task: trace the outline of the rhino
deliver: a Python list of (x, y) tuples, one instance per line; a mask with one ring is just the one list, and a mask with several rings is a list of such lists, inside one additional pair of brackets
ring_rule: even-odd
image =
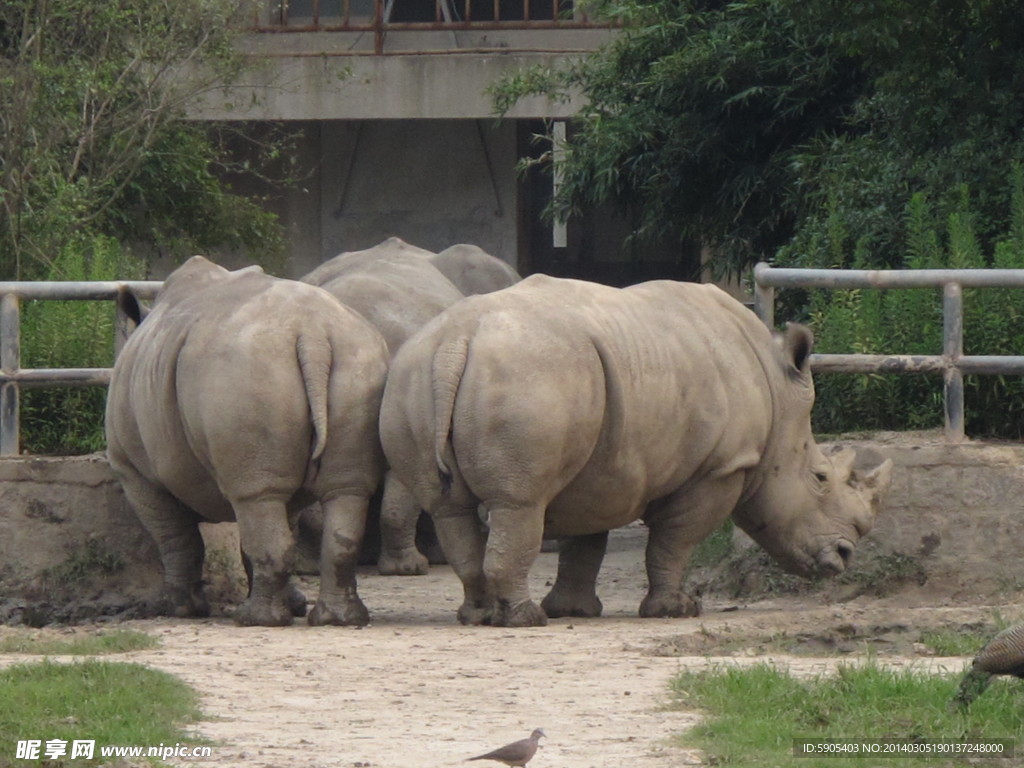
[(466, 296), (488, 293), (506, 288), (518, 282), (521, 278), (514, 268), (502, 260), (489, 254), (478, 246), (467, 244), (456, 244), (436, 254), (428, 255), (428, 260), (458, 288)]
[[(621, 289), (581, 281), (534, 275), (503, 291), (465, 299), (436, 318), (405, 344), (392, 361), (380, 416), (381, 441), (390, 466), (434, 520), (442, 545), (465, 590), (457, 618), (466, 625), (541, 626), (551, 617), (601, 615), (595, 584), (610, 530), (642, 519), (649, 529), (646, 564), (649, 588), (638, 609), (641, 617), (685, 617), (699, 614), (699, 601), (684, 591), (684, 571), (693, 548), (730, 517), (788, 570), (802, 575), (843, 572), (860, 538), (869, 532), (891, 478), (890, 460), (868, 471), (855, 471), (852, 449), (827, 457), (813, 439), (809, 420), (815, 392), (808, 364), (814, 338), (808, 328), (794, 324), (776, 337), (744, 306), (715, 286), (656, 280)], [(539, 607), (532, 601), (526, 578), (545, 536), (562, 538), (556, 582)], [(481, 503), (490, 524), (486, 534), (475, 512)]]
[[(397, 351), (408, 338), (435, 316), (463, 298), (462, 293), (422, 255), (429, 254), (396, 238), (391, 238), (370, 249), (343, 253), (323, 263), (301, 280), (320, 286), (348, 307), (359, 313), (382, 334), (391, 353)], [(419, 550), (425, 549), (433, 562), (443, 562), (443, 553), (436, 551), (436, 539), (430, 527), (421, 532), (419, 549), (417, 544), (417, 524), (421, 509), (401, 484), (389, 471), (385, 476), (380, 512), (380, 553), (376, 564), (381, 575), (422, 575), (428, 571), (428, 558)], [(303, 524), (314, 532), (317, 527), (311, 512), (303, 514)]]
[[(203, 543), (198, 523), (237, 521), (243, 557), (250, 579), (250, 594), (233, 615), (241, 625), (285, 625), (305, 612), (306, 600), (290, 583), (294, 544), (288, 517), (315, 499), (324, 509), (320, 596), (308, 617), (309, 624), (366, 625), (370, 617), (356, 591), (355, 566), (369, 498), (383, 475), (383, 457), (377, 433), (377, 417), (388, 365), (386, 343), (375, 329), (320, 288), (247, 270), (231, 272), (197, 255), (169, 275), (147, 316), (127, 341), (113, 368), (105, 418), (109, 462), (130, 504), (158, 546), (165, 577), (159, 612), (180, 617), (209, 615), (209, 606), (202, 588)], [(120, 303), (136, 322), (143, 316), (133, 296), (123, 292)]]

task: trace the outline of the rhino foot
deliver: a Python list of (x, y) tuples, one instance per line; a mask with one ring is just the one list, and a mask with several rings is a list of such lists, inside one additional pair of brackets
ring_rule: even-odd
[(169, 586), (165, 586), (163, 594), (156, 606), (157, 614), (180, 618), (207, 618), (210, 614), (210, 607), (201, 589), (190, 590)]
[(594, 618), (601, 616), (603, 605), (595, 593), (584, 598), (579, 598), (567, 593), (559, 592), (556, 587), (542, 600), (541, 607), (549, 618), (575, 617), (586, 618)]
[(256, 601), (250, 598), (246, 600), (236, 608), (233, 617), (237, 625), (244, 626), (287, 626), (293, 624), (293, 614), (287, 604), (278, 602), (270, 603), (266, 600)]
[(307, 610), (307, 601), (305, 595), (294, 585), (290, 587), (290, 591), (286, 599), (287, 605), (290, 612), (293, 617), (302, 617), (306, 616)]
[(368, 610), (360, 600), (356, 599), (345, 604), (341, 610), (335, 610), (327, 606), (322, 600), (318, 600), (308, 617), (308, 623), (312, 626), (367, 626), (370, 622), (370, 616)]
[(546, 626), (549, 618), (542, 608), (531, 600), (527, 600), (513, 604), (505, 600), (498, 599), (496, 610), (491, 622), (493, 626), (515, 627)]
[(702, 608), (700, 599), (692, 597), (681, 591), (672, 593), (650, 594), (642, 601), (639, 612), (641, 618), (685, 618), (699, 616)]
[(475, 602), (467, 601), (458, 609), (457, 616), (461, 624), (466, 625), (487, 625), (491, 624), (494, 613), (494, 608), (493, 603), (489, 601), (483, 602)]
[(382, 549), (378, 561), (379, 574), (387, 576), (392, 575), (407, 576), (426, 575), (429, 568), (428, 559), (416, 549), (406, 550), (400, 550), (398, 554), (393, 554)]

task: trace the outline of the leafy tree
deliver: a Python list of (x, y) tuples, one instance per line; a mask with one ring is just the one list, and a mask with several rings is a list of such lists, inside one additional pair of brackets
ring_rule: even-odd
[(905, 202), (913, 192), (926, 192), (936, 224), (956, 209), (959, 184), (968, 183), (976, 200), (978, 237), (987, 244), (999, 233), (1008, 202), (1004, 170), (1021, 155), (1024, 124), (1024, 16), (1010, 0), (734, 0), (596, 0), (591, 9), (596, 16), (622, 25), (622, 31), (603, 50), (556, 69), (530, 71), (507, 79), (493, 88), (499, 113), (526, 94), (581, 92), (587, 101), (562, 160), (564, 182), (548, 213), (560, 219), (609, 200), (633, 218), (637, 232), (697, 237), (711, 247), (720, 268), (738, 269), (780, 253), (789, 264), (822, 264), (848, 249), (829, 240), (839, 231), (875, 264), (902, 264)]
[(255, 244), (268, 241), (269, 219), (254, 205), (231, 195), (214, 177), (211, 165), (218, 157), (217, 147), (201, 126), (180, 122), (186, 103), (238, 71), (240, 59), (232, 45), (232, 20), (254, 0), (108, 0), (11, 0), (0, 5), (0, 276), (10, 280), (46, 275), (68, 240), (96, 234), (139, 239), (145, 245), (161, 247), (181, 238), (210, 245), (218, 222), (234, 220), (231, 236)]
[(829, 0), (793, 5), (800, 25), (819, 29), (827, 46), (855, 59), (870, 76), (841, 133), (816, 137), (801, 158), (804, 215), (794, 240), (781, 255), (787, 263), (817, 265), (834, 263), (821, 257), (832, 249), (828, 230), (838, 226), (869, 256), (870, 266), (903, 266), (908, 258), (902, 247), (908, 232), (902, 213), (911, 194), (925, 194), (930, 202), (932, 227), (942, 229), (950, 215), (963, 209), (962, 188), (971, 189), (972, 226), (982, 248), (990, 254), (1005, 228), (1013, 188), (1006, 181), (1006, 170), (1024, 158), (1024, 19), (1017, 4), (1006, 0), (869, 0), (852, 4)]

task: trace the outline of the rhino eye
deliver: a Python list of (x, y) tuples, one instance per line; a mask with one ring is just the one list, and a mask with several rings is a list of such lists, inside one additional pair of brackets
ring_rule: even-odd
[(813, 473), (815, 478), (819, 483), (825, 484), (828, 480), (828, 476), (825, 472), (817, 471)]

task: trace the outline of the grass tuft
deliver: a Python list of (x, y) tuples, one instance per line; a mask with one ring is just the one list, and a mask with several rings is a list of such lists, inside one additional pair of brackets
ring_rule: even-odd
[[(60, 740), (93, 739), (98, 748), (102, 745), (154, 745), (199, 740), (183, 731), (183, 727), (199, 719), (198, 696), (188, 685), (169, 674), (139, 665), (89, 659), (74, 663), (59, 663), (48, 660), (11, 666), (0, 671), (0, 744), (11, 746), (24, 739)], [(0, 754), (0, 766), (7, 757), (14, 756)]]
[(120, 629), (95, 633), (64, 637), (54, 636), (53, 633), (26, 629), (14, 629), (0, 636), (0, 653), (11, 654), (29, 654), (50, 656), (65, 655), (99, 655), (152, 649), (159, 646), (160, 642), (158, 638), (134, 630)]
[[(796, 757), (793, 753), (794, 740), (826, 738), (856, 740), (946, 740), (1013, 739), (1017, 750), (1024, 750), (1024, 722), (1019, 715), (1024, 708), (1024, 685), (1017, 681), (997, 680), (966, 714), (949, 710), (949, 703), (959, 682), (959, 674), (934, 675), (915, 669), (889, 669), (871, 663), (840, 667), (836, 674), (800, 679), (772, 665), (763, 664), (747, 668), (723, 667), (679, 674), (671, 686), (679, 707), (702, 710), (706, 721), (679, 737), (686, 746), (703, 749), (708, 763), (741, 768), (770, 765), (776, 768), (865, 768), (865, 757)], [(906, 757), (871, 756), (871, 768), (908, 765)], [(926, 761), (930, 767), (964, 765), (937, 757)]]

